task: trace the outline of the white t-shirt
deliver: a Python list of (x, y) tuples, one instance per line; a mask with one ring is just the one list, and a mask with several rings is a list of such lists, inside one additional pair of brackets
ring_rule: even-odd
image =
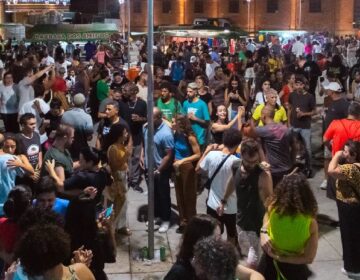
[(19, 100), (19, 111), (25, 103), (30, 101), (34, 100), (34, 90), (29, 77), (25, 77), (18, 83), (17, 88), (17, 92)]
[[(261, 104), (262, 104), (266, 103), (267, 99), (266, 100), (266, 95), (261, 92), (261, 91), (257, 93), (255, 99), (254, 105), (255, 107)], [(279, 96), (277, 96), (277, 103), (280, 107), (281, 106), (281, 102)]]
[(209, 80), (213, 79), (215, 75), (215, 68), (220, 65), (216, 62), (214, 61), (210, 64), (211, 63), (206, 63), (206, 74)]
[(142, 86), (138, 83), (137, 85), (139, 89), (139, 93), (138, 91), (137, 96), (139, 97), (146, 102), (147, 102), (148, 91), (148, 87), (146, 86), (142, 87), (144, 86)]
[(18, 112), (18, 98), (15, 91), (14, 90), (14, 85), (6, 86), (1, 82), (0, 85), (0, 113), (5, 114), (14, 114)]
[[(221, 168), (217, 174), (212, 182), (209, 193), (207, 204), (211, 209), (216, 210), (219, 206), (221, 201), (224, 197), (227, 187), (227, 183), (230, 177), (232, 177), (232, 167), (235, 162), (240, 160), (232, 154), (226, 161)], [(219, 165), (222, 161), (227, 155), (220, 151), (211, 151), (204, 159), (201, 163), (200, 167), (203, 171), (207, 173), (209, 179), (213, 175)], [(234, 191), (227, 200), (227, 204), (224, 210), (225, 214), (237, 214), (237, 203), (236, 194)]]
[[(41, 110), (43, 114), (49, 113), (50, 107), (44, 100), (40, 98), (36, 98), (36, 99), (25, 103), (20, 110), (19, 113), (20, 116), (26, 113), (31, 113), (35, 115), (36, 121), (36, 131), (39, 132), (39, 128), (42, 122), (42, 118), (41, 118), (39, 113), (38, 112), (35, 108), (34, 103), (35, 100), (39, 100)], [(47, 139), (47, 136), (45, 132), (44, 134), (40, 134), (40, 139), (42, 145)]]
[(293, 44), (292, 48), (292, 52), (296, 57), (303, 56), (303, 55), (305, 51), (305, 46), (301, 41), (297, 41)]
[(45, 57), (41, 60), (41, 64), (44, 65), (48, 66), (54, 64), (55, 62), (54, 58), (52, 58), (52, 57), (48, 55), (49, 56)]

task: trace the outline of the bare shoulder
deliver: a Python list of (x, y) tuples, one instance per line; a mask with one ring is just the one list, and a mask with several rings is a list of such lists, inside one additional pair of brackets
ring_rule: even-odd
[(75, 271), (77, 278), (77, 279), (82, 280), (95, 280), (95, 278), (94, 276), (90, 270), (85, 264), (81, 263), (76, 263), (76, 264), (69, 266)]

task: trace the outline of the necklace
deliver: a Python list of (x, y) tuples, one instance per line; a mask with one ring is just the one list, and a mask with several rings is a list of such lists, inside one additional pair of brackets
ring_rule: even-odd
[(134, 109), (136, 106), (138, 99), (136, 99), (136, 100), (133, 105), (132, 107), (130, 104), (130, 102), (128, 102), (128, 105), (130, 109)]

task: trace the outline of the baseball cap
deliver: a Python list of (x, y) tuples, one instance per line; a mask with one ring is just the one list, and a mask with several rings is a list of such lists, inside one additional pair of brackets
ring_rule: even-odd
[(73, 99), (73, 102), (75, 106), (80, 106), (84, 104), (86, 100), (85, 96), (81, 93), (79, 93), (75, 95)]
[(325, 91), (326, 90), (330, 90), (335, 92), (339, 92), (339, 93), (343, 91), (342, 87), (339, 83), (335, 82), (331, 82), (326, 86), (324, 86)]

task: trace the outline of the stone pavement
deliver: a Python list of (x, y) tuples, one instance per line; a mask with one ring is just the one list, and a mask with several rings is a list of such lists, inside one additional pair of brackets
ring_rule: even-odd
[[(128, 193), (128, 216), (129, 226), (133, 233), (130, 237), (123, 237), (118, 239), (118, 254), (116, 263), (106, 265), (106, 272), (111, 280), (124, 280), (157, 279), (161, 279), (169, 269), (176, 258), (177, 249), (182, 237), (175, 232), (177, 226), (176, 221), (177, 217), (176, 204), (175, 189), (171, 188), (172, 209), (172, 226), (166, 234), (155, 233), (155, 255), (159, 256), (159, 251), (160, 246), (166, 246), (167, 258), (166, 262), (162, 262), (158, 261), (145, 263), (138, 259), (138, 253), (141, 248), (147, 245), (147, 232), (144, 220), (146, 216), (147, 195), (136, 193), (131, 190)], [(321, 280), (326, 279), (337, 280), (348, 279), (341, 273), (342, 261), (342, 252), (339, 229), (320, 224), (320, 231), (319, 244), (315, 261), (310, 267), (314, 273), (312, 279)], [(319, 150), (321, 138), (321, 121), (319, 117), (313, 119), (313, 151), (319, 151), (314, 157), (314, 164), (318, 169), (314, 177), (310, 181), (313, 190), (316, 196), (319, 206), (319, 214), (324, 215), (333, 220), (338, 220), (336, 205), (334, 201), (327, 199), (325, 190), (320, 190), (319, 186), (323, 179), (323, 171), (320, 160), (322, 154)], [(198, 213), (205, 213), (206, 192), (205, 191), (197, 198), (197, 209)], [(146, 185), (142, 185), (146, 190)]]

